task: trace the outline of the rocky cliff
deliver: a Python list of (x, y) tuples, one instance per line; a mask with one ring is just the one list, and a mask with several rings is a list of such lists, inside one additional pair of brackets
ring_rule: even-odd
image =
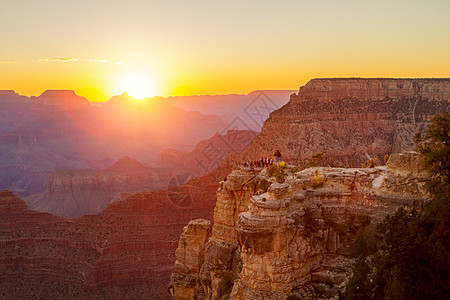
[(450, 79), (387, 79), (340, 78), (336, 79), (313, 79), (300, 89), (298, 93), (291, 95), (290, 101), (280, 109), (271, 113), (258, 136), (243, 154), (236, 157), (237, 162), (270, 155), (278, 148), (286, 161), (296, 164), (304, 163), (313, 153), (323, 152), (336, 158), (346, 165), (358, 167), (370, 158), (378, 158), (381, 163), (385, 154), (414, 149), (412, 139), (415, 132), (423, 130), (429, 120), (443, 109), (449, 109), (450, 95)]
[(46, 190), (42, 193), (29, 196), (25, 198), (28, 206), (31, 209), (43, 212), (47, 212), (57, 216), (68, 218), (76, 218), (86, 214), (94, 214), (103, 211), (113, 199), (121, 199), (132, 194), (148, 190), (157, 190), (167, 188), (170, 180), (174, 175), (170, 170), (154, 169), (143, 166), (141, 163), (128, 157), (125, 157), (118, 160), (113, 166), (100, 170), (84, 169), (86, 170), (69, 170), (57, 171), (50, 174)]
[[(230, 155), (244, 150), (256, 135), (256, 132), (244, 130), (229, 130), (225, 135), (217, 134), (209, 139), (202, 141), (190, 152), (186, 152), (174, 149), (162, 151), (158, 159), (158, 164), (153, 168), (146, 167), (136, 160), (126, 157), (119, 159), (113, 166), (100, 170), (87, 169), (81, 170), (63, 170), (50, 173), (46, 189), (43, 193), (31, 195), (24, 198), (29, 208), (34, 210), (50, 213), (57, 216), (68, 218), (76, 218), (86, 214), (94, 214), (103, 211), (112, 200), (123, 199), (132, 194), (148, 190), (155, 190), (173, 188), (212, 171)], [(223, 179), (230, 170), (225, 170), (216, 176)], [(216, 184), (220, 180), (212, 179), (210, 184)]]
[(96, 169), (105, 168), (126, 155), (131, 156), (148, 165), (155, 164), (160, 151), (167, 148), (189, 151), (200, 141), (211, 137), (217, 132), (222, 132), (228, 123), (218, 116), (204, 115), (196, 111), (187, 111), (173, 106), (165, 102), (152, 99), (137, 101), (126, 95), (114, 97), (101, 107), (92, 107), (85, 98), (76, 95), (73, 91), (46, 91), (38, 97), (23, 97), (11, 91), (0, 91), (0, 189), (13, 190), (16, 194), (24, 197), (45, 191), (50, 172), (58, 170), (91, 168)]
[(96, 215), (88, 215), (73, 220), (65, 219), (48, 214), (29, 210), (24, 201), (17, 197), (10, 191), (0, 191), (0, 298), (9, 299), (168, 299), (167, 286), (173, 267), (174, 255), (182, 228), (192, 219), (200, 218), (212, 220), (212, 215), (215, 199), (216, 185), (202, 185), (195, 186), (185, 185), (169, 190), (139, 193), (110, 204), (105, 211)]
[(186, 152), (173, 149), (168, 149), (161, 151), (156, 166), (160, 168), (167, 168), (177, 170), (177, 174), (183, 174), (193, 177), (203, 176), (213, 171), (223, 163), (228, 156), (242, 152), (252, 141), (257, 136), (257, 132), (248, 130), (229, 130), (223, 134), (217, 133), (210, 138), (202, 141), (197, 144), (191, 152)]
[(420, 158), (413, 152), (392, 155), (387, 166), (372, 168), (311, 168), (301, 171), (289, 166), (282, 168), (282, 179), (267, 168), (254, 172), (247, 169), (235, 170), (221, 183), (217, 195), (217, 202), (214, 212), (214, 226), (198, 219), (185, 226), (176, 254), (175, 269), (169, 289), (176, 299), (218, 299), (231, 292), (231, 299), (284, 299), (291, 294), (306, 299), (329, 299), (337, 296), (338, 292), (342, 291), (350, 276), (352, 264), (356, 258), (352, 257), (356, 235), (370, 235), (377, 224), (388, 214), (403, 206), (419, 207), (430, 199), (424, 188), (427, 175), (420, 167)]

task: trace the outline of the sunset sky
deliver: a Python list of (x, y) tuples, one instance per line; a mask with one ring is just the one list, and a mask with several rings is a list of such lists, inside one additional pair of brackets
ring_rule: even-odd
[(246, 93), (259, 89), (296, 89), (314, 77), (450, 77), (450, 0), (413, 1), (319, 1), (268, 1), (264, 0), (212, 1), (88, 0), (66, 1), (56, 0), (6, 0), (0, 2), (0, 89), (13, 89), (23, 95), (38, 95), (47, 89), (71, 89), (93, 101), (104, 101), (127, 90), (134, 96)]

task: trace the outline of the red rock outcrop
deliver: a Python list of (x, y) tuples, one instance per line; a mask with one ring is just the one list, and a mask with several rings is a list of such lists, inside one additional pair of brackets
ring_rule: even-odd
[[(49, 177), (46, 190), (40, 194), (36, 194), (23, 198), (31, 209), (67, 218), (76, 218), (86, 214), (93, 214), (104, 210), (113, 199), (122, 199), (128, 195), (146, 190), (153, 190), (173, 188), (212, 171), (219, 165), (231, 154), (241, 152), (252, 140), (256, 136), (256, 132), (248, 131), (230, 130), (224, 135), (216, 134), (211, 138), (201, 142), (189, 153), (177, 150), (163, 151), (159, 158), (157, 166), (150, 168), (144, 166), (136, 160), (126, 157), (119, 160), (112, 166), (101, 170), (86, 169), (82, 170), (68, 170), (52, 172)], [(219, 177), (211, 180), (211, 184), (215, 184), (230, 171), (226, 169)]]
[(423, 130), (429, 120), (443, 109), (450, 109), (450, 79), (386, 79), (338, 78), (336, 79), (313, 79), (300, 89), (298, 93), (291, 96), (290, 101), (280, 109), (271, 113), (258, 136), (242, 155), (236, 156), (235, 160), (242, 161), (249, 160), (268, 155), (279, 149), (286, 161), (295, 164), (302, 164), (315, 153), (322, 152), (332, 156), (347, 165), (358, 167), (370, 158), (378, 158), (381, 163), (385, 154), (414, 149), (413, 139), (414, 133)]
[(37, 194), (26, 197), (25, 199), (30, 209), (50, 213), (57, 216), (68, 218), (76, 218), (86, 214), (94, 214), (103, 211), (112, 200), (120, 193), (122, 198), (127, 195), (148, 190), (157, 190), (167, 188), (170, 180), (174, 175), (170, 170), (153, 169), (144, 166), (139, 162), (128, 157), (121, 158), (112, 166), (102, 170), (67, 170), (54, 172), (50, 175), (46, 190), (41, 194)]
[[(247, 168), (235, 170), (221, 183), (218, 191), (212, 231), (204, 246), (197, 244), (207, 236), (207, 231), (191, 230), (192, 236), (180, 243), (177, 253), (176, 267), (172, 276), (170, 291), (178, 299), (218, 299), (231, 292), (231, 299), (286, 299), (290, 294), (305, 299), (333, 299), (343, 289), (351, 274), (353, 245), (358, 234), (370, 234), (378, 223), (388, 214), (403, 206), (419, 207), (431, 199), (425, 188), (428, 174), (418, 168), (420, 159), (416, 153), (392, 154), (393, 163), (387, 166), (363, 169), (349, 168), (310, 168), (299, 172), (291, 165), (283, 169), (285, 182), (279, 184), (276, 178), (270, 174), (267, 168), (255, 173)], [(203, 265), (199, 268), (192, 262), (192, 257), (201, 253), (189, 251), (194, 245), (185, 244), (190, 240), (195, 241), (197, 249), (205, 249)], [(224, 290), (224, 271), (235, 278), (232, 290)], [(178, 267), (186, 265), (195, 267), (186, 268)]]
[[(97, 299), (168, 299), (167, 286), (173, 267), (174, 255), (182, 229), (190, 220), (198, 218), (211, 219), (215, 200), (216, 185), (181, 186), (174, 190), (139, 193), (123, 200), (111, 203), (105, 211), (96, 215), (89, 215), (73, 220), (64, 219), (45, 213), (28, 210), (25, 203), (9, 191), (0, 191), (0, 298), (10, 299), (17, 298), (66, 299), (70, 298)], [(183, 199), (191, 205), (178, 205), (179, 199)], [(196, 198), (188, 201), (186, 197)]]
[(191, 152), (186, 152), (173, 149), (163, 150), (158, 158), (157, 167), (173, 169), (179, 171), (176, 173), (185, 173), (195, 177), (202, 176), (213, 171), (223, 163), (227, 157), (233, 154), (242, 152), (252, 141), (257, 136), (257, 132), (246, 130), (230, 130), (223, 134), (217, 133), (209, 139), (199, 142)]

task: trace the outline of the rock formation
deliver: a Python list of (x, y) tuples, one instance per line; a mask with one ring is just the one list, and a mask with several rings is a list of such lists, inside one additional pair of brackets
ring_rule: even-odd
[[(199, 185), (197, 186), (183, 186), (175, 190), (146, 192), (133, 195), (123, 200), (119, 200), (110, 204), (105, 211), (96, 215), (87, 215), (74, 220), (63, 219), (49, 214), (28, 210), (24, 201), (17, 197), (10, 191), (0, 191), (0, 299), (28, 299), (32, 298), (53, 299), (168, 299), (167, 286), (173, 267), (174, 255), (182, 229), (190, 220), (198, 218), (211, 220), (217, 185)], [(180, 199), (193, 204), (181, 206), (176, 203)], [(195, 201), (188, 201), (186, 197), (196, 197)]]
[(186, 152), (173, 149), (168, 149), (162, 150), (157, 162), (156, 167), (173, 169), (176, 173), (180, 174), (184, 173), (187, 175), (195, 177), (202, 176), (213, 171), (223, 163), (227, 157), (233, 154), (242, 152), (252, 141), (257, 136), (257, 132), (246, 130), (229, 130), (224, 134), (217, 133), (209, 139), (199, 142), (191, 152)]
[(116, 162), (113, 166), (100, 170), (84, 169), (86, 170), (67, 170), (54, 172), (50, 175), (46, 190), (41, 194), (32, 195), (25, 198), (29, 208), (35, 210), (43, 212), (47, 212), (57, 216), (68, 218), (76, 218), (86, 214), (94, 214), (103, 211), (112, 200), (116, 197), (123, 198), (132, 194), (148, 190), (166, 189), (170, 180), (174, 175), (170, 170), (153, 169), (144, 166), (139, 162), (128, 157), (124, 157)]
[[(113, 166), (100, 170), (85, 169), (81, 170), (63, 170), (50, 173), (46, 189), (43, 193), (31, 195), (24, 198), (29, 208), (34, 210), (50, 213), (57, 216), (68, 218), (76, 218), (86, 214), (94, 214), (103, 211), (113, 199), (123, 199), (132, 194), (148, 190), (156, 190), (176, 187), (189, 181), (212, 171), (226, 159), (230, 154), (241, 152), (252, 140), (256, 136), (256, 132), (250, 131), (230, 130), (224, 135), (216, 134), (212, 138), (202, 141), (190, 152), (186, 152), (178, 150), (166, 150), (162, 152), (155, 167), (146, 167), (136, 160), (126, 157), (120, 159)], [(221, 175), (217, 179), (211, 180), (211, 184), (217, 184)], [(182, 202), (186, 205), (191, 204)]]
[(280, 109), (271, 113), (258, 136), (243, 154), (236, 156), (238, 161), (252, 160), (262, 156), (272, 155), (276, 149), (280, 150), (285, 160), (294, 164), (302, 164), (315, 153), (322, 152), (334, 157), (346, 165), (358, 167), (370, 158), (377, 158), (381, 163), (385, 154), (399, 152), (405, 150), (412, 150), (414, 145), (412, 139), (415, 133), (423, 130), (429, 120), (443, 109), (449, 109), (450, 95), (450, 79), (385, 79), (340, 78), (336, 79), (313, 79), (300, 89), (298, 93), (291, 96), (290, 101)]
[(263, 124), (271, 112), (278, 109), (289, 101), (289, 96), (296, 91), (293, 90), (261, 90), (254, 91), (246, 95), (238, 95), (234, 94), (226, 95), (200, 96), (194, 96), (172, 97), (165, 99), (168, 103), (186, 110), (193, 110), (198, 111), (204, 114), (213, 115), (218, 115), (227, 121), (228, 125), (219, 132), (222, 134), (231, 129), (248, 130), (260, 131)]
[(0, 91), (0, 189), (8, 189), (23, 197), (44, 192), (50, 173), (57, 170), (76, 169), (102, 169), (112, 164), (118, 159), (127, 155), (137, 159), (146, 165), (154, 165), (162, 149), (170, 148), (187, 151), (191, 151), (197, 143), (223, 131), (227, 124), (222, 118), (212, 115), (204, 115), (195, 111), (186, 111), (161, 101), (137, 101), (129, 97), (115, 97), (100, 107), (92, 107), (85, 98), (78, 96), (72, 91), (55, 91), (46, 91), (38, 97), (29, 97), (20, 96), (12, 91)]
[[(178, 299), (218, 299), (231, 291), (231, 299), (284, 299), (291, 294), (306, 299), (331, 299), (342, 291), (350, 276), (352, 264), (355, 259), (352, 255), (356, 235), (367, 235), (373, 232), (375, 225), (402, 206), (419, 207), (431, 198), (423, 188), (428, 175), (418, 167), (420, 159), (414, 151), (392, 155), (387, 166), (371, 168), (309, 168), (299, 172), (292, 165), (282, 169), (283, 178), (271, 176), (268, 168), (253, 172), (246, 168), (235, 170), (221, 183), (217, 195), (217, 203), (214, 212), (214, 224), (209, 238), (204, 246), (198, 242), (204, 240), (209, 230), (193, 230), (202, 223), (198, 220), (185, 227), (185, 233), (190, 232), (189, 238), (184, 237), (177, 251), (175, 267), (170, 287), (173, 295)], [(232, 289), (223, 284), (225, 271), (233, 274), (235, 280)], [(188, 241), (195, 241), (195, 247), (202, 251), (186, 251), (193, 248)], [(192, 264), (192, 256), (202, 256)], [(204, 259), (201, 268), (196, 264)]]

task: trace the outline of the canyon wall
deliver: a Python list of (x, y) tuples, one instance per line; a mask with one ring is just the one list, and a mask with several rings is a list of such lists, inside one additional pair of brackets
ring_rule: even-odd
[(0, 191), (0, 298), (10, 299), (14, 298), (69, 299), (170, 299), (167, 287), (173, 267), (174, 255), (182, 229), (190, 220), (200, 218), (212, 220), (217, 185), (185, 185), (169, 190), (139, 193), (122, 200), (114, 201), (101, 213), (70, 220), (27, 209), (25, 202), (9, 191)]
[(91, 106), (87, 99), (76, 95), (74, 91), (50, 90), (37, 97), (23, 97), (11, 91), (0, 91), (0, 189), (12, 190), (18, 195), (24, 197), (45, 191), (50, 172), (58, 170), (93, 168), (98, 169), (105, 168), (124, 156), (131, 156), (146, 165), (154, 165), (162, 149), (171, 148), (187, 151), (191, 151), (197, 143), (212, 136), (218, 132), (222, 132), (228, 123), (218, 116), (204, 115), (196, 111), (187, 111), (173, 106), (165, 102), (152, 99), (137, 101), (126, 95), (116, 96), (100, 107)]
[[(420, 207), (431, 199), (424, 187), (428, 175), (420, 167), (420, 159), (414, 151), (400, 154), (394, 154), (387, 166), (371, 168), (310, 168), (300, 171), (292, 166), (283, 167), (284, 182), (271, 174), (268, 168), (258, 169), (254, 172), (249, 169), (234, 170), (220, 185), (217, 195), (217, 203), (214, 212), (214, 225), (196, 220), (186, 226), (178, 246), (174, 272), (169, 290), (176, 299), (219, 299), (223, 296), (231, 293), (230, 299), (286, 299), (290, 294), (305, 299), (330, 299), (342, 292), (351, 274), (356, 236), (373, 234), (375, 226), (389, 214), (394, 212), (400, 207)], [(232, 288), (226, 285), (231, 275)]]
[[(63, 170), (50, 173), (46, 189), (43, 193), (31, 195), (24, 198), (29, 208), (34, 210), (50, 213), (57, 216), (68, 218), (76, 218), (86, 214), (93, 214), (103, 211), (113, 199), (123, 199), (132, 194), (148, 190), (161, 190), (178, 186), (214, 170), (231, 154), (241, 152), (250, 143), (257, 133), (252, 131), (244, 130), (229, 130), (225, 135), (217, 134), (210, 138), (202, 141), (190, 152), (186, 152), (174, 149), (168, 150), (163, 150), (158, 159), (158, 164), (153, 168), (146, 167), (136, 160), (126, 157), (119, 159), (113, 166), (100, 170), (87, 169), (81, 170)], [(211, 184), (217, 184), (218, 180), (211, 180)], [(218, 178), (223, 178), (226, 174)]]
[(71, 170), (57, 171), (50, 174), (46, 190), (43, 193), (31, 195), (24, 199), (30, 209), (50, 213), (57, 216), (68, 218), (76, 218), (86, 214), (94, 214), (103, 211), (112, 200), (118, 197), (123, 198), (132, 194), (148, 190), (155, 190), (167, 188), (170, 178), (174, 175), (170, 170), (152, 169), (144, 166), (137, 161), (127, 157), (120, 159), (112, 166), (102, 170), (94, 170), (90, 169), (80, 170)]
[(405, 150), (412, 150), (414, 147), (412, 138), (416, 132), (423, 131), (428, 121), (443, 109), (449, 109), (450, 95), (450, 79), (386, 79), (338, 78), (336, 79), (313, 79), (300, 89), (298, 93), (291, 95), (290, 101), (280, 109), (271, 113), (258, 136), (246, 151), (234, 158), (237, 162), (255, 159), (273, 154), (276, 149), (280, 150), (285, 160), (293, 164), (302, 164), (315, 153), (322, 152), (335, 158), (349, 166), (358, 167), (370, 158), (377, 158), (381, 163), (385, 154), (399, 152)]

